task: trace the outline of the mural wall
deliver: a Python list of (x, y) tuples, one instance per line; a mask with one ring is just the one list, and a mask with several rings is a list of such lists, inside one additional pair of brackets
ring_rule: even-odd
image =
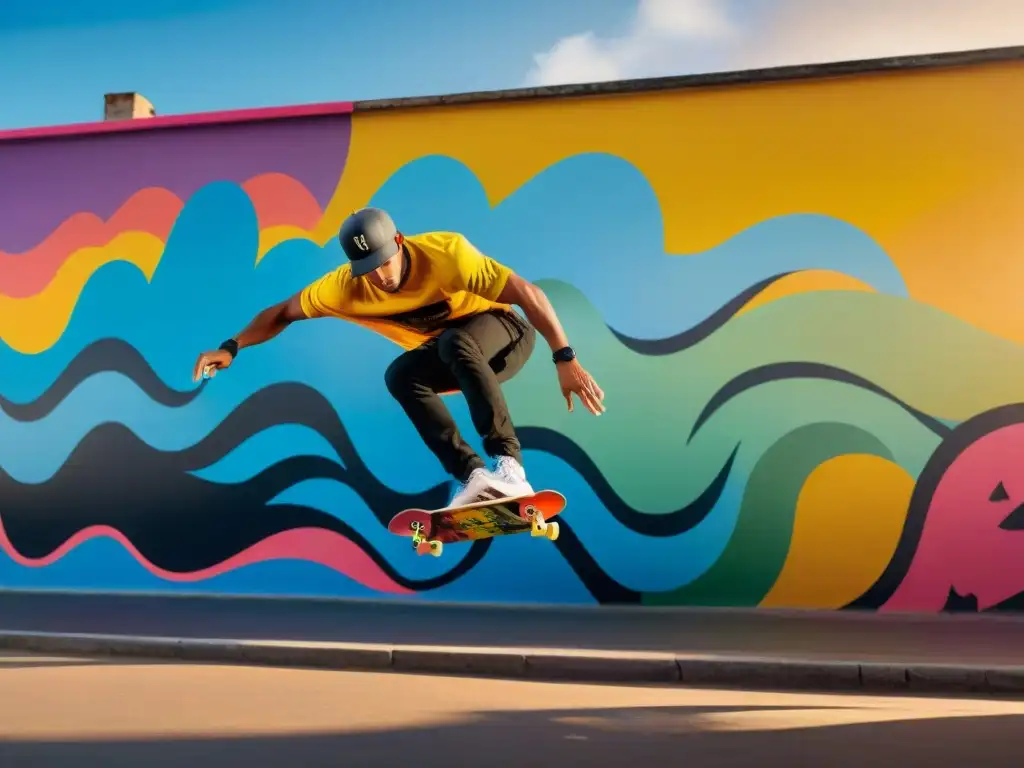
[[(936, 611), (1015, 608), (1024, 589), (1024, 103), (1024, 67), (999, 64), (964, 69), (596, 98), (417, 109), (53, 139), (0, 141), (0, 587), (175, 591), (599, 604), (712, 605)], [(585, 365), (606, 390), (607, 414), (567, 413), (544, 344), (507, 391), (533, 484), (567, 494), (558, 542), (522, 536), (446, 547), (443, 558), (421, 557), (384, 526), (403, 506), (443, 506), (450, 485), (382, 384), (385, 366), (401, 350), (364, 329), (333, 319), (298, 324), (270, 344), (244, 351), (230, 371), (198, 386), (189, 378), (196, 354), (238, 331), (262, 307), (284, 298), (340, 262), (337, 227), (348, 212), (367, 203), (387, 209), (405, 232), (453, 229), (546, 289)], [(461, 398), (447, 398), (467, 436), (474, 432)]]

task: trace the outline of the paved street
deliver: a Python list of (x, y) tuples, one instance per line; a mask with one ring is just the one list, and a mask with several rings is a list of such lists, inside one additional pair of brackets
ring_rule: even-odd
[(1024, 618), (965, 614), (915, 617), (872, 614), (750, 611), (538, 608), (481, 607), (449, 605), (298, 600), (176, 598), (0, 593), (0, 630), (157, 635), (177, 637), (323, 641), (417, 645), (474, 646), (768, 655), (781, 657), (854, 659), (868, 661), (1024, 664)]
[[(695, 690), (674, 686), (610, 686), (292, 669), (0, 655), (0, 766), (19, 766), (275, 766), (380, 766), (415, 765), (561, 766), (577, 760), (597, 768), (636, 764), (706, 767), (783, 765), (861, 768), (865, 765), (1000, 767), (1019, 765), (1024, 741), (1024, 702)], [(225, 638), (314, 640), (427, 645), (463, 645), (721, 653), (829, 658), (1003, 663), (1020, 664), (1024, 654), (1024, 621), (1016, 618), (965, 615), (916, 617), (731, 611), (653, 611), (633, 609), (522, 609), (394, 603), (0, 594), (0, 629)]]
[(175, 766), (271, 766), (434, 767), (460, 765), (563, 767), (575, 763), (601, 768), (630, 765), (723, 768), (770, 765), (851, 768), (868, 765), (939, 768), (1019, 766), (1024, 745), (1024, 702), (791, 694), (547, 683), (251, 667), (186, 665), (7, 655), (0, 658), (0, 766), (61, 768), (161, 768)]

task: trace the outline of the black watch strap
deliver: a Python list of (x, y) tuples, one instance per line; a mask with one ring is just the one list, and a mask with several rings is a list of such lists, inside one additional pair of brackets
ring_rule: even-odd
[(552, 360), (554, 363), (565, 362), (570, 362), (576, 358), (576, 354), (574, 350), (571, 346), (567, 346), (555, 351), (552, 355)]
[(221, 343), (219, 349), (226, 351), (231, 355), (232, 359), (236, 357), (239, 349), (237, 341), (232, 338)]

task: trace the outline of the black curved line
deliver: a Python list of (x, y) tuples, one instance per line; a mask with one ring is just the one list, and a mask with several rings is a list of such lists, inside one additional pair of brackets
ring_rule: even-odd
[(889, 600), (906, 576), (917, 550), (934, 494), (940, 481), (954, 461), (973, 443), (998, 429), (1024, 422), (1024, 402), (999, 407), (977, 415), (954, 428), (936, 449), (920, 473), (909, 503), (908, 513), (898, 543), (887, 567), (877, 581), (860, 596), (846, 605), (844, 609), (876, 609)]
[[(301, 425), (320, 433), (340, 455), (347, 471), (340, 479), (356, 489), (384, 525), (396, 509), (414, 506), (437, 508), (445, 504), (447, 488), (443, 482), (421, 493), (398, 493), (378, 481), (359, 456), (358, 451), (332, 405), (318, 391), (302, 384), (285, 382), (271, 385), (251, 395), (198, 443), (179, 452), (181, 470), (192, 470), (215, 463), (251, 436), (267, 428), (286, 423)], [(199, 394), (205, 384), (185, 393), (168, 388), (134, 347), (118, 339), (102, 339), (88, 346), (70, 363), (50, 389), (32, 403), (18, 404), (0, 399), (0, 406), (13, 418), (24, 421), (38, 420), (50, 412), (87, 377), (101, 371), (119, 372), (133, 380), (154, 401), (169, 407), (185, 406)], [(689, 530), (708, 515), (721, 493), (735, 459), (735, 450), (710, 486), (691, 505), (667, 515), (649, 515), (632, 508), (619, 497), (586, 454), (568, 438), (544, 428), (526, 428), (520, 431), (524, 440), (567, 461), (593, 486), (599, 497), (617, 519), (636, 532), (653, 536), (672, 536)]]
[(361, 458), (348, 432), (331, 403), (316, 390), (303, 384), (285, 382), (271, 385), (258, 391), (247, 398), (199, 442), (177, 454), (183, 470), (194, 470), (214, 464), (255, 434), (271, 427), (286, 424), (300, 425), (318, 433), (335, 449), (344, 464), (340, 480), (355, 490), (384, 526), (398, 510), (411, 507), (440, 508), (447, 503), (447, 483), (440, 483), (422, 492), (410, 493), (397, 492), (379, 481)]
[[(305, 525), (335, 530), (357, 542), (397, 582), (414, 589), (435, 588), (468, 573), (488, 552), (491, 540), (478, 541), (452, 571), (426, 582), (403, 581), (357, 532), (331, 515), (297, 505), (266, 505), (274, 496), (306, 479), (329, 478), (345, 484), (360, 496), (383, 526), (398, 510), (409, 507), (437, 508), (445, 504), (446, 483), (418, 493), (398, 493), (380, 482), (364, 463), (333, 406), (318, 391), (299, 383), (278, 383), (252, 394), (199, 442), (180, 451), (160, 451), (150, 447), (126, 427), (116, 423), (102, 423), (84, 437), (55, 476), (42, 485), (24, 486), (0, 472), (0, 493), (6, 501), (1, 515), (13, 544), (30, 557), (49, 554), (79, 530), (97, 524), (108, 524), (125, 534), (148, 560), (170, 571), (187, 572), (217, 564), (274, 533)], [(574, 467), (591, 486), (603, 504), (623, 524), (646, 536), (673, 536), (691, 529), (708, 515), (720, 497), (737, 455), (738, 444), (716, 478), (694, 502), (668, 515), (646, 515), (624, 503), (583, 450), (563, 435), (540, 427), (520, 430), (524, 445), (552, 452)], [(298, 424), (315, 431), (332, 445), (344, 465), (322, 456), (291, 456), (239, 484), (212, 483), (190, 473), (218, 462), (253, 435), (280, 424)], [(605, 601), (634, 602), (637, 597), (605, 575), (569, 530), (562, 545), (571, 565), (594, 595)]]
[(556, 547), (593, 598), (600, 604), (641, 604), (641, 593), (627, 588), (617, 582), (602, 569), (595, 559), (591, 556), (567, 521), (562, 521), (559, 517), (559, 536), (555, 543)]
[(630, 506), (620, 497), (587, 454), (571, 439), (553, 430), (539, 427), (525, 427), (517, 430), (523, 448), (541, 450), (560, 458), (580, 474), (595, 493), (600, 501), (619, 522), (634, 532), (651, 537), (672, 537), (691, 530), (709, 515), (719, 500), (730, 475), (739, 448), (737, 444), (717, 475), (699, 496), (688, 504), (672, 512), (664, 514), (651, 514), (642, 512)]
[(0, 395), (0, 408), (13, 419), (20, 422), (28, 422), (40, 420), (56, 409), (65, 398), (86, 379), (95, 374), (103, 372), (119, 373), (130, 379), (153, 401), (167, 407), (178, 408), (189, 404), (197, 397), (207, 382), (203, 381), (197, 388), (186, 391), (179, 391), (171, 388), (163, 382), (139, 352), (127, 342), (114, 338), (107, 338), (95, 341), (83, 349), (64, 369), (50, 387), (35, 400), (28, 403), (15, 403)]
[[(343, 481), (358, 492), (384, 526), (397, 510), (410, 507), (439, 508), (446, 503), (447, 485), (442, 483), (423, 492), (410, 494), (396, 492), (380, 482), (366, 466), (332, 405), (316, 390), (299, 383), (281, 383), (269, 386), (251, 395), (201, 441), (180, 453), (183, 469), (194, 470), (214, 463), (257, 432), (281, 424), (299, 424), (317, 432), (335, 448), (345, 465)], [(617, 494), (587, 454), (569, 438), (549, 428), (525, 427), (517, 430), (523, 447), (545, 451), (562, 459), (576, 470), (594, 490), (600, 501), (619, 522), (640, 534), (657, 537), (670, 537), (690, 530), (707, 517), (719, 499), (731, 472), (739, 446), (737, 445), (710, 485), (691, 503), (669, 514), (648, 514), (632, 508)]]
[(819, 379), (852, 385), (888, 399), (900, 407), (924, 426), (937, 435), (944, 436), (950, 433), (950, 428), (936, 419), (916, 409), (877, 385), (858, 375), (837, 367), (819, 363), (794, 361), (768, 364), (747, 370), (727, 382), (710, 398), (691, 429), (687, 442), (691, 440), (712, 415), (734, 398), (751, 389), (771, 382), (794, 379)]
[(724, 325), (737, 314), (748, 302), (780, 279), (804, 270), (796, 270), (776, 274), (758, 282), (738, 294), (709, 316), (691, 328), (667, 338), (657, 339), (641, 339), (628, 336), (609, 326), (610, 330), (622, 344), (636, 353), (649, 356), (661, 356), (673, 354), (698, 344)]
[(17, 551), (30, 558), (46, 557), (81, 530), (100, 524), (119, 530), (149, 562), (174, 573), (192, 573), (218, 565), (259, 542), (286, 531), (301, 528), (316, 528), (337, 533), (353, 541), (396, 582), (409, 589), (432, 589), (454, 581), (478, 564), (488, 549), (488, 541), (476, 542), (454, 568), (432, 579), (416, 580), (404, 578), (350, 524), (324, 511), (298, 504), (269, 504), (280, 493), (310, 479), (327, 478), (346, 482), (346, 470), (326, 457), (305, 455), (291, 456), (268, 467), (243, 482), (231, 484), (215, 483), (182, 471), (180, 455), (154, 450), (121, 424), (106, 423), (91, 431), (56, 475), (43, 484), (19, 484), (0, 469), (0, 495), (6, 500), (0, 515), (10, 541)]

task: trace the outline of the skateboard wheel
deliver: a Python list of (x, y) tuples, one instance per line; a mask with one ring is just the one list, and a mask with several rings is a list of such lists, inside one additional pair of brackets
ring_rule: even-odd
[(554, 541), (558, 538), (559, 532), (559, 524), (556, 522), (552, 522), (547, 524), (545, 535), (549, 540)]
[(535, 518), (537, 511), (535, 507), (531, 505), (527, 505), (525, 508), (525, 512), (527, 519), (532, 520)]
[(543, 515), (538, 512), (535, 508), (530, 507), (528, 510), (529, 519), (531, 520), (531, 535), (535, 537), (538, 536), (546, 535), (549, 525), (543, 519)]
[(430, 554), (436, 557), (440, 557), (442, 553), (443, 549), (443, 542), (435, 540), (430, 542)]

